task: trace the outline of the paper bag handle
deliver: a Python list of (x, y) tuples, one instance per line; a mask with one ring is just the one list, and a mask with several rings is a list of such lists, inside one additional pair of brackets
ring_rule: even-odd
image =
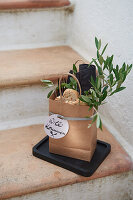
[(59, 80), (59, 91), (61, 100), (62, 100), (62, 96), (61, 87), (61, 81), (64, 75), (68, 75), (72, 77), (73, 79), (77, 81), (79, 88), (79, 96), (81, 96), (81, 87), (79, 81), (76, 77), (77, 76), (72, 75), (74, 74), (68, 73), (66, 73), (62, 75)]

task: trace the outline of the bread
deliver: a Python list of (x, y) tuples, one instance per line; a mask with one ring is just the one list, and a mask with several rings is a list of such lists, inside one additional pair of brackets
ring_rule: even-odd
[[(63, 99), (64, 103), (68, 103), (72, 105), (87, 105), (87, 103), (80, 101), (79, 100), (79, 94), (76, 90), (70, 89), (66, 89), (63, 94)], [(59, 95), (58, 97), (55, 98), (56, 101), (59, 101), (61, 99)]]
[(66, 89), (63, 94), (63, 97), (65, 101), (76, 101), (78, 99), (79, 95), (79, 94), (76, 90), (70, 89)]
[(58, 97), (55, 98), (55, 101), (59, 101), (61, 99), (59, 95)]

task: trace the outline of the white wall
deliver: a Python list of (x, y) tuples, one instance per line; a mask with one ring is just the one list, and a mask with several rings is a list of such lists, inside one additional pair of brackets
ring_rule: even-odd
[[(94, 41), (95, 36), (102, 39), (103, 44), (109, 43), (108, 50), (107, 52), (109, 55), (114, 54), (115, 56), (115, 63), (122, 64), (124, 61), (130, 64), (133, 63), (133, 7), (133, 0), (99, 0), (71, 0), (75, 5), (75, 11), (69, 19), (68, 38), (68, 44), (69, 44), (82, 55), (90, 61), (91, 57), (94, 57), (96, 51)], [(127, 88), (120, 93), (113, 96), (108, 99), (108, 103), (101, 107), (100, 111), (102, 115), (105, 125), (113, 132), (120, 133), (128, 143), (133, 144), (133, 82), (132, 78), (133, 74), (133, 69), (130, 75), (129, 75), (125, 85)]]

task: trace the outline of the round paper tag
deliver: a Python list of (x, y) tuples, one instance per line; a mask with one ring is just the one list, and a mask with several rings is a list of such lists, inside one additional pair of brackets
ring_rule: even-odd
[(57, 114), (52, 114), (54, 115), (49, 116), (46, 120), (44, 124), (44, 129), (46, 134), (50, 137), (56, 139), (62, 138), (63, 137), (68, 133), (69, 127), (68, 121), (63, 119), (59, 118)]

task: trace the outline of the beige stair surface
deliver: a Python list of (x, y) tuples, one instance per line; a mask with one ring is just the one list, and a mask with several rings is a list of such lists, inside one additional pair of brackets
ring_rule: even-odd
[(67, 6), (71, 3), (67, 0), (36, 0), (38, 1), (34, 0), (30, 1), (32, 0), (0, 0), (0, 10), (12, 9), (16, 9), (20, 8), (18, 9), (34, 8), (45, 8), (58, 7)]
[(57, 80), (61, 74), (67, 72), (71, 69), (73, 64), (76, 60), (81, 59), (81, 56), (71, 48), (68, 46), (60, 46), (56, 47), (52, 47), (35, 49), (22, 50), (4, 51), (0, 51), (0, 88), (7, 87), (23, 85), (27, 85), (31, 84), (40, 83), (40, 80), (45, 79)]
[[(111, 152), (100, 166), (96, 171), (91, 177), (83, 177), (74, 173), (52, 164), (37, 158), (32, 155), (32, 150), (33, 146), (46, 136), (43, 129), (43, 125), (33, 125), (31, 126), (13, 129), (2, 131), (0, 131), (0, 199), (5, 199), (42, 191), (50, 189), (81, 182), (85, 182), (91, 180), (125, 172), (129, 172), (133, 167), (131, 160), (127, 153), (126, 153), (122, 147), (108, 131), (104, 127), (103, 132), (98, 131), (98, 139), (105, 141), (111, 144)], [(123, 186), (128, 188), (128, 185)]]

